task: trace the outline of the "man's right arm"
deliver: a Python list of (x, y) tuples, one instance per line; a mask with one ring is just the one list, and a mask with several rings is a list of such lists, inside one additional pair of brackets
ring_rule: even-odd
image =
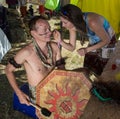
[(16, 81), (16, 79), (14, 73), (15, 68), (9, 63), (6, 67), (5, 72), (8, 80), (11, 86), (15, 92), (19, 99), (19, 100), (21, 103), (29, 105), (29, 102), (26, 100), (29, 100), (28, 96), (21, 91)]
[(8, 64), (5, 69), (5, 72), (8, 80), (11, 86), (15, 92), (19, 99), (19, 100), (21, 103), (29, 105), (29, 101), (28, 103), (29, 97), (21, 91), (16, 81), (15, 74), (14, 76), (14, 71), (15, 71), (17, 67), (16, 68), (17, 63), (19, 67), (21, 63), (22, 64), (24, 60), (24, 56), (22, 55), (23, 56), (19, 55), (22, 53), (17, 53), (19, 54), (14, 57), (16, 58), (10, 59), (10, 60)]

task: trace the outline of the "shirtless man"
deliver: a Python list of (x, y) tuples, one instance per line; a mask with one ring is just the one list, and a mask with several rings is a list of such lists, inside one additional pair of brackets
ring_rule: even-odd
[[(6, 67), (5, 71), (9, 82), (19, 99), (20, 103), (28, 105), (30, 105), (30, 97), (20, 90), (15, 79), (15, 77), (13, 73), (17, 67), (18, 68), (22, 66), (20, 65), (23, 65), (25, 69), (27, 76), (29, 87), (31, 89), (30, 91), (34, 90), (37, 85), (44, 77), (48, 75), (48, 73), (54, 69), (56, 65), (62, 64), (61, 63), (61, 55), (60, 50), (58, 46), (55, 42), (50, 41), (51, 39), (52, 32), (50, 31), (50, 27), (49, 23), (42, 17), (40, 16), (36, 16), (32, 18), (29, 23), (29, 27), (33, 42), (29, 44), (29, 45), (22, 49), (16, 54), (14, 58), (11, 59)], [(53, 37), (54, 35), (56, 33), (53, 33)], [(33, 98), (34, 96), (36, 94), (33, 94)]]

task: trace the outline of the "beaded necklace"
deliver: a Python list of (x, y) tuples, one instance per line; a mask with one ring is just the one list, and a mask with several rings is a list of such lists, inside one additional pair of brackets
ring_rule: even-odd
[[(43, 53), (41, 49), (35, 40), (33, 40), (34, 47), (37, 55), (41, 61), (44, 66), (48, 68), (52, 68), (50, 67), (54, 66), (53, 61), (52, 59), (53, 55), (52, 49), (49, 43), (47, 43), (48, 53), (48, 57), (46, 57)], [(49, 64), (48, 62), (49, 59)]]

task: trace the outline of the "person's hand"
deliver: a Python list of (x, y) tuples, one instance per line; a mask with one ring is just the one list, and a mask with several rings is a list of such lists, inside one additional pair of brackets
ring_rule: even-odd
[(55, 41), (60, 42), (61, 40), (61, 35), (59, 31), (55, 30), (53, 32), (53, 36), (55, 40)]
[(87, 54), (87, 49), (85, 48), (80, 48), (82, 49), (78, 49), (77, 51), (79, 55), (84, 56), (85, 56), (86, 52)]
[(41, 119), (40, 115), (40, 111), (35, 110), (37, 111), (35, 112), (38, 119)]
[(21, 91), (18, 95), (17, 95), (21, 104), (22, 104), (30, 105), (29, 101), (30, 102), (29, 96), (25, 94), (25, 93)]

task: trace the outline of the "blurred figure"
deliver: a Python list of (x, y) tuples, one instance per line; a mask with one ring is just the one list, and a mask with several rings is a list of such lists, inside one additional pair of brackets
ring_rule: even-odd
[(21, 17), (24, 18), (27, 14), (27, 0), (18, 0), (18, 6), (20, 10)]
[(38, 10), (39, 8), (39, 13), (40, 15), (44, 15), (45, 10), (44, 6), (45, 2), (45, 0), (38, 0), (39, 6)]
[(28, 15), (29, 13), (30, 18), (34, 16), (34, 12), (33, 7), (34, 6), (30, 5), (28, 11)]

